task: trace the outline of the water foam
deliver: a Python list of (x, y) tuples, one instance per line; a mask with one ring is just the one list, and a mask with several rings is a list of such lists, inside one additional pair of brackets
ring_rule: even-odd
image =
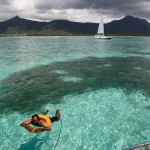
[[(57, 150), (73, 149), (71, 150), (84, 149), (106, 149), (119, 150), (124, 147), (128, 145), (134, 144), (148, 139), (147, 135), (149, 135), (150, 131), (148, 130), (149, 126), (149, 122), (150, 118), (148, 114), (149, 110), (145, 109), (144, 106), (150, 105), (149, 98), (145, 97), (139, 92), (134, 92), (127, 95), (122, 89), (108, 88), (110, 89), (105, 89), (93, 91), (86, 91), (85, 93), (78, 95), (69, 95), (63, 98), (64, 102), (56, 105), (50, 104), (45, 105), (42, 109), (50, 109), (50, 116), (54, 115), (55, 109), (60, 108), (63, 126), (61, 137), (57, 146)], [(2, 130), (0, 131), (1, 139), (1, 148), (9, 150), (9, 149), (14, 150), (18, 149), (25, 150), (26, 148), (35, 149), (47, 150), (53, 148), (59, 134), (60, 124), (59, 122), (52, 124), (52, 131), (39, 134), (33, 134), (29, 133), (19, 126), (20, 123), (29, 117), (28, 113), (21, 115), (17, 113), (13, 113), (8, 116), (1, 116), (1, 122), (0, 126)]]

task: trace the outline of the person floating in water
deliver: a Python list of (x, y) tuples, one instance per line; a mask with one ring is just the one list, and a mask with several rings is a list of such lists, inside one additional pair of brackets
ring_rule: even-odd
[[(20, 126), (24, 127), (25, 129), (32, 133), (36, 133), (40, 132), (47, 131), (51, 130), (50, 126), (51, 124), (52, 123), (56, 121), (59, 121), (60, 119), (60, 114), (59, 110), (56, 110), (56, 112), (55, 116), (51, 117), (49, 117), (45, 114), (47, 114), (49, 110), (47, 110), (44, 114), (40, 115), (35, 114), (33, 115), (32, 116), (32, 117), (25, 121), (20, 124)], [(33, 128), (29, 125), (32, 124), (32, 125), (40, 127), (41, 128)]]

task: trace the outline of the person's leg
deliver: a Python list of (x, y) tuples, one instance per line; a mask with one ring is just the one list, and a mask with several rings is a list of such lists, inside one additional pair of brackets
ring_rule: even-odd
[(57, 110), (56, 111), (55, 117), (59, 120), (60, 118), (60, 112), (61, 111)]
[(45, 115), (49, 112), (49, 111), (50, 110), (45, 110), (47, 111), (42, 114)]
[(56, 110), (56, 112), (55, 116), (51, 117), (49, 117), (52, 123), (53, 122), (61, 120), (60, 119), (60, 114), (59, 110)]

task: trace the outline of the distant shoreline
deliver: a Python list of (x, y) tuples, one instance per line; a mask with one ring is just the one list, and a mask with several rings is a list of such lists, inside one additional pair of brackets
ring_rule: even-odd
[[(58, 35), (50, 35), (46, 34), (48, 35), (42, 34), (0, 34), (0, 37), (14, 37), (18, 36), (16, 37), (25, 36), (31, 36), (29, 37), (34, 36), (52, 36), (50, 37), (57, 36), (65, 36), (63, 37), (68, 36), (94, 36), (94, 34), (72, 34)], [(107, 35), (106, 33), (106, 36), (117, 37), (150, 37), (150, 35), (113, 35), (109, 34)]]

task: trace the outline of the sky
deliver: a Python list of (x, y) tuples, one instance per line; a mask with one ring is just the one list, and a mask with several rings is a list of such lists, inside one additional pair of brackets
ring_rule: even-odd
[(150, 21), (150, 0), (0, 0), (0, 22), (7, 20), (16, 16), (19, 16), (20, 18), (24, 18), (32, 20), (41, 21), (50, 21), (59, 19), (63, 19), (76, 22), (91, 22), (98, 23), (101, 17), (102, 19), (103, 16), (104, 22), (105, 24), (114, 20), (119, 20), (123, 18), (128, 15), (136, 17), (143, 19), (146, 19), (149, 23)]

